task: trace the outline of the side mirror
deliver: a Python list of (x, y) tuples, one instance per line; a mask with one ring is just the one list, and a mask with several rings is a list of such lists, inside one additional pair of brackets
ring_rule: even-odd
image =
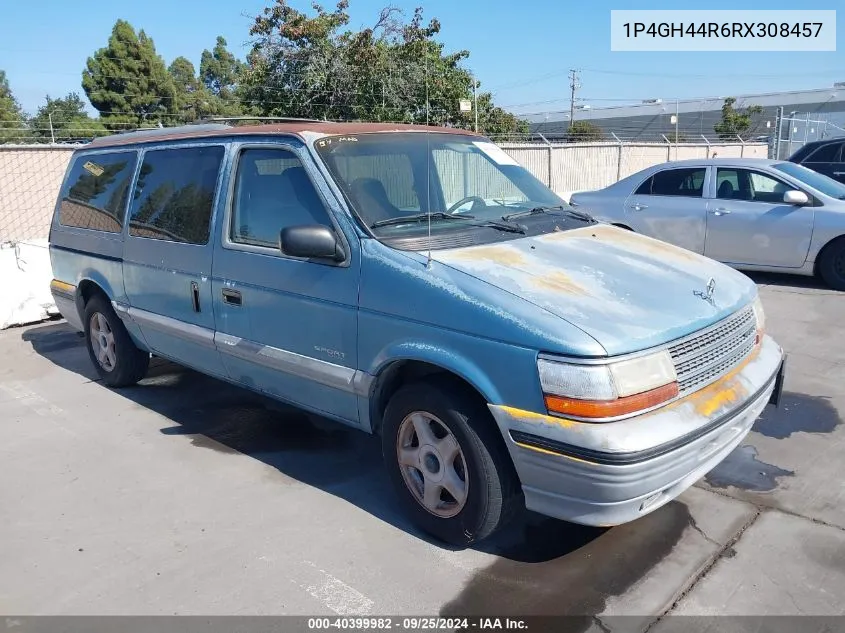
[(322, 225), (301, 225), (282, 229), (280, 233), (280, 247), (283, 254), (294, 257), (327, 259), (337, 262), (345, 260), (345, 255), (342, 245), (337, 236), (331, 229)]
[(784, 203), (792, 205), (801, 206), (807, 205), (809, 203), (809, 199), (806, 193), (796, 190), (785, 191), (783, 199)]

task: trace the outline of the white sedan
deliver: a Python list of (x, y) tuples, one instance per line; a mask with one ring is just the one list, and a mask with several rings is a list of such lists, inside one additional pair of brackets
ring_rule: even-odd
[(791, 162), (760, 159), (730, 159), (726, 158), (668, 162), (645, 169), (601, 190), (573, 194), (570, 203), (587, 211), (600, 220), (680, 246), (740, 269), (818, 275), (831, 287), (845, 291), (845, 184)]

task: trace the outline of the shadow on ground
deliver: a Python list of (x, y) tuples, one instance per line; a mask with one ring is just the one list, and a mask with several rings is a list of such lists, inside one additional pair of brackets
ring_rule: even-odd
[[(271, 401), (251, 392), (155, 358), (148, 376), (137, 386), (119, 390), (121, 396), (168, 419), (168, 423), (159, 431), (177, 441), (189, 441), (199, 449), (246, 455), (276, 469), (279, 475), (324, 490), (413, 535), (425, 539), (399, 512), (382, 465), (379, 440), (359, 431)], [(621, 594), (672, 550), (692, 520), (685, 504), (673, 502), (636, 522), (611, 529), (579, 526), (524, 512), (508, 529), (474, 548), (498, 556), (495, 562), (475, 575), (459, 595), (444, 608), (444, 613), (582, 614), (600, 611), (608, 596)], [(64, 322), (24, 330), (22, 337), (35, 351), (57, 365), (89, 377), (93, 373), (83, 341)], [(150, 423), (160, 424), (159, 419), (150, 415)]]
[[(825, 396), (813, 396), (795, 392), (785, 391), (779, 408), (767, 407), (753, 426), (753, 431), (770, 438), (784, 440), (796, 433), (824, 434), (833, 432), (842, 421), (834, 404)], [(725, 489), (732, 487), (751, 492), (770, 492), (778, 488), (781, 478), (794, 476), (796, 472), (759, 460), (757, 448), (748, 443), (739, 447), (705, 476), (705, 482), (714, 488)]]

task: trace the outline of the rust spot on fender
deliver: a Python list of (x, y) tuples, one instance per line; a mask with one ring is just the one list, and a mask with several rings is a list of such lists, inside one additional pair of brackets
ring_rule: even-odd
[(494, 245), (492, 246), (474, 247), (461, 249), (449, 255), (449, 260), (472, 261), (490, 261), (502, 264), (513, 265), (517, 265), (526, 263), (526, 259), (520, 252), (513, 248), (505, 246)]
[(533, 277), (530, 281), (531, 284), (541, 288), (566, 294), (579, 295), (589, 295), (587, 288), (575, 282), (566, 274), (560, 271), (556, 271), (546, 276), (540, 277)]
[(565, 428), (578, 428), (578, 423), (572, 420), (533, 412), (507, 406), (498, 406), (500, 410), (516, 420), (535, 423), (543, 423), (561, 426)]

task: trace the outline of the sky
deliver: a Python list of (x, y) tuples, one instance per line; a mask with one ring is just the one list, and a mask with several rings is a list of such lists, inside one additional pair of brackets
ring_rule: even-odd
[[(500, 105), (518, 113), (538, 113), (569, 109), (569, 68), (580, 68), (579, 102), (594, 108), (657, 98), (665, 100), (831, 87), (834, 81), (845, 81), (845, 11), (837, 15), (837, 52), (720, 53), (710, 52), (610, 52), (610, 9), (676, 9), (685, 6), (677, 0), (628, 2), (621, 0), (394, 0), (350, 0), (351, 27), (372, 26), (380, 8), (389, 3), (402, 8), (409, 19), (416, 6), (423, 6), (426, 18), (437, 17), (442, 25), (440, 38), (448, 51), (465, 49), (471, 52), (466, 64)], [(217, 34), (225, 37), (234, 54), (243, 59), (249, 47), (251, 17), (259, 13), (274, 0), (115, 0), (105, 3), (38, 0), (37, 12), (28, 3), (7, 1), (0, 22), (0, 69), (5, 70), (14, 93), (26, 111), (33, 114), (48, 94), (55, 98), (76, 90), (82, 97), (81, 74), (88, 56), (105, 45), (115, 20), (121, 18), (146, 31), (167, 63), (183, 54), (198, 67), (202, 49), (213, 48)], [(728, 0), (708, 0), (707, 9), (795, 9), (803, 5), (792, 0)], [(812, 9), (836, 9), (842, 0), (811, 0)], [(296, 9), (310, 9), (309, 1), (289, 0)]]

